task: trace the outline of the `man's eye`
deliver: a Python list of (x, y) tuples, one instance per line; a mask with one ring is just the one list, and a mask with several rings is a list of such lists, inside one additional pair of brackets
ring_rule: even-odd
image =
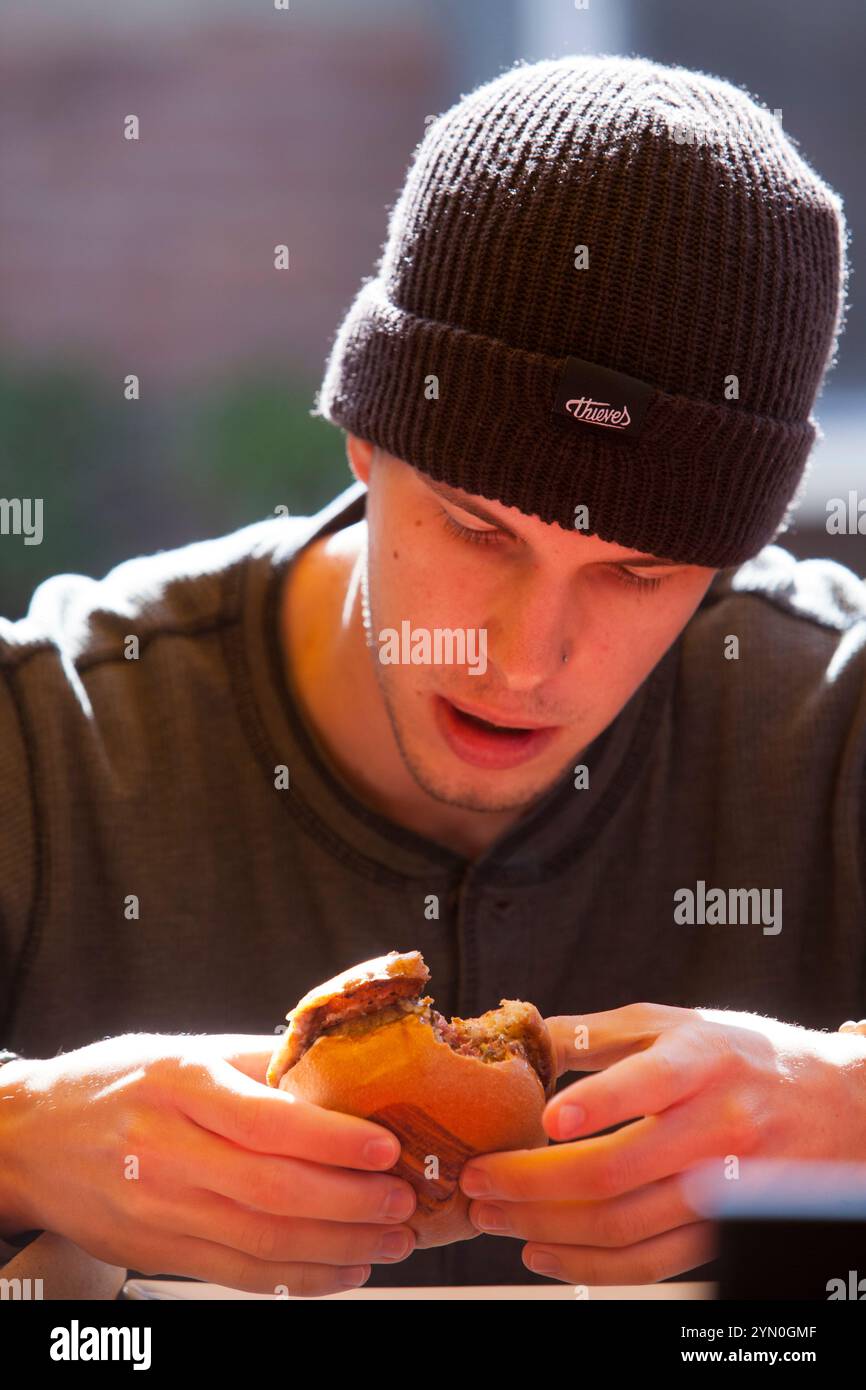
[[(481, 530), (465, 526), (459, 522), (446, 511), (440, 507), (439, 515), (446, 530), (451, 534), (472, 544), (494, 544), (499, 542), (503, 533), (497, 529)], [(624, 564), (610, 566), (610, 571), (618, 581), (631, 587), (637, 592), (647, 593), (660, 587), (671, 575), (642, 578), (632, 572)]]
[(440, 515), (446, 530), (459, 537), (472, 543), (488, 544), (497, 541), (501, 533), (497, 529), (485, 530), (478, 530), (465, 526), (458, 522), (444, 509), (440, 509)]
[(649, 591), (657, 588), (672, 576), (668, 575), (660, 577), (656, 576), (649, 578), (641, 578), (629, 570), (623, 565), (615, 565), (611, 571), (616, 575), (620, 582), (636, 587), (638, 590)]

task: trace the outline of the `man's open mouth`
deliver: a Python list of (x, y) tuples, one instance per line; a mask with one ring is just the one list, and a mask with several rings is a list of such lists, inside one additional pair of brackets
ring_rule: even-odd
[(526, 726), (513, 726), (493, 723), (453, 706), (458, 717), (475, 726), (497, 733), (505, 733), (520, 734), (532, 731)]
[(437, 696), (434, 701), (440, 728), (452, 751), (464, 761), (490, 769), (506, 769), (536, 756), (558, 732), (557, 726), (537, 726), (515, 725), (491, 721), (460, 707), (445, 697)]

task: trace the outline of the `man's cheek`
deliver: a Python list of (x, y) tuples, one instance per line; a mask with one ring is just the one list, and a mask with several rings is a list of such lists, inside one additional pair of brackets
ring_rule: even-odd
[(389, 609), (400, 617), (407, 617), (419, 623), (426, 622), (445, 606), (449, 586), (447, 569), (434, 567), (428, 558), (415, 552), (408, 546), (395, 546), (396, 556), (390, 552), (382, 573), (382, 596)]
[(477, 584), (469, 580), (462, 582), (445, 568), (444, 564), (437, 570), (425, 565), (407, 566), (405, 570), (396, 570), (386, 592), (388, 606), (398, 619), (409, 619), (413, 628), (433, 632), (437, 629), (467, 630), (478, 627), (485, 609), (483, 592)]
[(621, 697), (627, 698), (651, 670), (670, 641), (666, 630), (660, 632), (657, 624), (647, 625), (635, 624), (633, 615), (608, 613), (606, 621), (596, 621), (584, 627), (573, 638), (579, 659), (572, 658), (565, 670), (570, 668), (574, 660), (574, 672), (592, 688), (597, 688), (603, 703), (614, 702)]

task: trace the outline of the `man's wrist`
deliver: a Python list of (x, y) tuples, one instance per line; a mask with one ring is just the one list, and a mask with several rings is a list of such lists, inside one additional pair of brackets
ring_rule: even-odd
[(26, 1118), (34, 1103), (34, 1081), (42, 1064), (41, 1060), (16, 1057), (0, 1066), (0, 1238), (12, 1244), (17, 1236), (21, 1243), (27, 1243), (24, 1237), (31, 1239), (38, 1222), (30, 1205), (25, 1170), (21, 1161)]
[[(866, 1026), (860, 1025), (851, 1027), (841, 1026), (836, 1035), (843, 1035), (846, 1045), (840, 1064), (847, 1090), (849, 1115), (853, 1119), (855, 1126), (853, 1145), (847, 1155), (852, 1161), (866, 1162)], [(839, 1038), (840, 1046), (843, 1038)]]

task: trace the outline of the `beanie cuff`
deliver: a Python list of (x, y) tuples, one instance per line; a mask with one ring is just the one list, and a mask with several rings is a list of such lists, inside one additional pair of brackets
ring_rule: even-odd
[[(377, 277), (362, 285), (335, 339), (313, 413), (378, 446), (435, 479), (570, 530), (575, 528), (577, 506), (587, 508), (587, 534), (672, 561), (717, 568), (739, 564), (757, 553), (776, 534), (803, 472), (818, 429), (813, 419), (785, 421), (754, 414), (731, 402), (714, 404), (663, 391), (652, 384), (640, 435), (636, 440), (610, 436), (595, 426), (552, 414), (565, 357), (534, 353), (492, 338), (409, 313), (388, 300)], [(623, 370), (626, 364), (598, 363)]]

